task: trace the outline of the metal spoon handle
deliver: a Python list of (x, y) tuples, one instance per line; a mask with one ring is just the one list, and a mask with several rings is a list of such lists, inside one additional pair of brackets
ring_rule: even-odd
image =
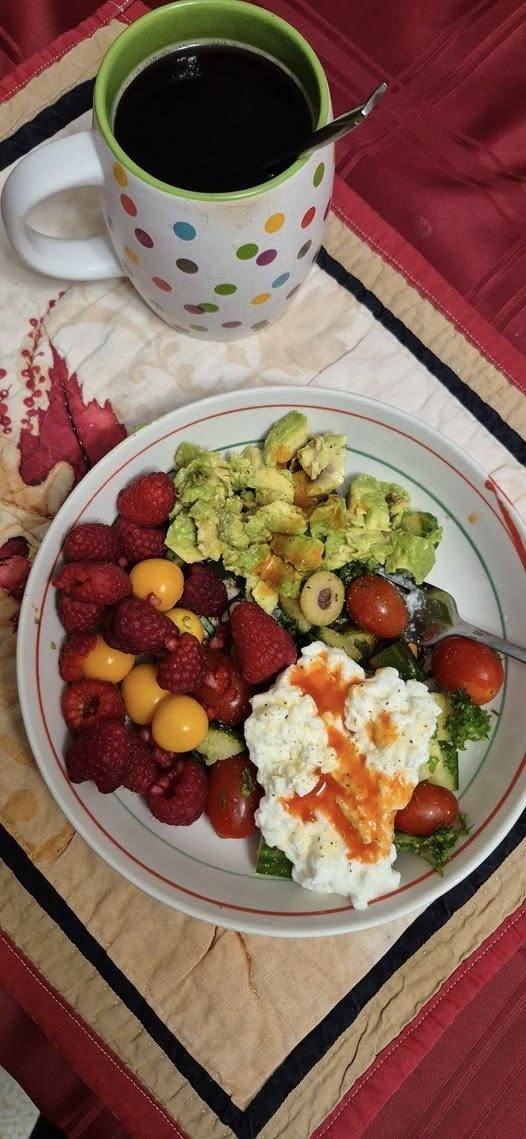
[(375, 89), (363, 104), (339, 117), (314, 132), (300, 143), (272, 155), (271, 159), (265, 163), (265, 167), (270, 169), (278, 164), (307, 154), (332, 141), (336, 141), (360, 125), (368, 116), (387, 90), (387, 85), (384, 81)]
[(460, 621), (427, 643), (437, 643), (446, 637), (453, 636), (465, 636), (477, 642), (488, 646), (496, 651), (514, 658), (526, 664), (526, 648), (471, 625), (466, 622)]

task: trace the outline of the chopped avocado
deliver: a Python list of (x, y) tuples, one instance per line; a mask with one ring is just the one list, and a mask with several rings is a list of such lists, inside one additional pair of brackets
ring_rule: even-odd
[(382, 483), (388, 507), (391, 526), (395, 529), (400, 523), (403, 515), (409, 506), (410, 500), (408, 492), (397, 484)]
[(292, 504), (294, 497), (294, 486), (291, 473), (287, 470), (277, 470), (270, 468), (264, 468), (256, 472), (254, 483), (256, 505), (266, 505), (278, 501), (284, 501)]
[(269, 552), (268, 556), (263, 559), (255, 571), (258, 577), (281, 596), (298, 597), (302, 580), (301, 574), (289, 563), (274, 553)]
[(421, 511), (412, 511), (404, 513), (400, 524), (402, 530), (409, 532), (418, 536), (427, 538), (435, 546), (439, 545), (442, 535), (442, 530), (435, 516), (430, 513)]
[(185, 562), (189, 564), (203, 560), (205, 556), (199, 549), (197, 545), (197, 527), (193, 519), (185, 512), (181, 512), (173, 520), (168, 530), (165, 540), (166, 546)]
[(315, 630), (316, 637), (328, 646), (341, 649), (346, 652), (349, 657), (362, 664), (368, 659), (378, 643), (376, 638), (371, 634), (358, 628), (350, 627), (346, 629), (338, 630), (331, 627), (322, 627)]
[(217, 519), (218, 535), (222, 544), (239, 549), (246, 549), (250, 544), (250, 540), (246, 532), (245, 521), (243, 514), (243, 505), (239, 497), (234, 496), (226, 501)]
[(248, 577), (254, 574), (258, 565), (263, 562), (270, 552), (270, 545), (262, 543), (260, 544), (255, 544), (246, 549), (238, 549), (224, 545), (222, 549), (222, 557), (224, 568), (237, 576)]
[(268, 541), (276, 534), (299, 534), (304, 533), (307, 527), (307, 520), (302, 511), (291, 503), (281, 501), (277, 501), (264, 506), (260, 507), (247, 517), (246, 532), (250, 541)]
[(348, 514), (344, 499), (337, 495), (331, 495), (323, 502), (316, 506), (309, 517), (309, 529), (313, 537), (323, 540), (331, 533), (338, 531), (344, 532), (349, 523)]
[(245, 747), (242, 734), (229, 728), (211, 726), (208, 730), (206, 737), (196, 749), (197, 753), (204, 759), (207, 766), (219, 761), (241, 753)]
[(201, 454), (208, 454), (204, 449), (190, 442), (183, 441), (176, 450), (174, 461), (174, 468), (177, 471), (186, 466)]
[(345, 461), (346, 435), (323, 434), (312, 437), (298, 452), (297, 458), (301, 466), (312, 481), (318, 480), (324, 471), (337, 460), (339, 469), (341, 469), (341, 476), (335, 486), (327, 489), (335, 489), (343, 481)]
[(304, 615), (298, 600), (290, 597), (282, 597), (280, 600), (280, 605), (285, 615), (293, 621), (299, 632), (306, 633), (312, 628), (312, 624)]
[(384, 563), (389, 547), (389, 535), (381, 531), (370, 531), (353, 526), (349, 526), (345, 533), (335, 532), (328, 535), (325, 542), (325, 548), (324, 567), (333, 570), (339, 569), (349, 562), (359, 561), (365, 563), (369, 569), (375, 568)]
[(389, 530), (391, 525), (388, 503), (386, 497), (386, 485), (370, 475), (362, 474), (353, 478), (348, 493), (347, 504), (352, 525), (369, 530)]
[(240, 491), (246, 488), (253, 488), (256, 471), (264, 469), (263, 454), (261, 448), (250, 444), (240, 452), (230, 452), (226, 460), (230, 474), (233, 491)]
[(419, 776), (420, 781), (425, 780), (454, 791), (459, 788), (458, 753), (451, 739), (448, 722), (451, 714), (452, 706), (450, 697), (443, 693), (433, 693), (434, 698), (440, 706), (441, 710), (438, 717), (435, 732), (430, 742), (429, 758), (427, 762), (420, 767)]
[(273, 552), (286, 560), (302, 572), (309, 572), (318, 569), (321, 564), (324, 553), (323, 543), (316, 538), (303, 535), (292, 536), (277, 534), (271, 545)]
[(208, 502), (211, 509), (218, 510), (232, 493), (230, 474), (227, 462), (215, 452), (199, 451), (198, 455), (185, 466), (178, 469), (174, 479), (174, 483), (179, 502), (185, 505), (192, 505), (198, 501), (202, 503)]
[(395, 668), (404, 681), (409, 679), (424, 680), (424, 674), (418, 661), (411, 651), (406, 642), (402, 641), (396, 641), (388, 646), (372, 657), (368, 666), (375, 671), (380, 668), (391, 667)]
[(274, 466), (287, 464), (295, 455), (299, 448), (303, 446), (307, 441), (309, 434), (308, 424), (306, 416), (297, 411), (291, 411), (274, 424), (271, 428), (265, 440), (263, 449), (265, 465)]
[(432, 541), (400, 529), (390, 533), (388, 552), (384, 562), (387, 573), (393, 573), (404, 570), (410, 573), (418, 585), (429, 575), (435, 563), (435, 549)]
[(250, 575), (247, 579), (247, 595), (260, 605), (262, 609), (269, 614), (273, 612), (279, 602), (279, 597), (277, 589), (259, 577)]

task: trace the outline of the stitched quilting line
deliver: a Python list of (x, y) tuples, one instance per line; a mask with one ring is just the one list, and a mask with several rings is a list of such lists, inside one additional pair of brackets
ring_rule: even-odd
[(321, 1139), (328, 1129), (334, 1123), (356, 1095), (360, 1093), (370, 1079), (407, 1039), (421, 1026), (424, 1021), (435, 1009), (440, 1002), (448, 996), (455, 987), (470, 971), (501, 939), (524, 915), (524, 906), (507, 922), (504, 929), (480, 952), (465, 965), (455, 979), (448, 981), (440, 990), (426, 1005), (409, 1026), (406, 1027), (378, 1060), (371, 1067), (361, 1082), (359, 1087), (355, 1087), (349, 1091), (340, 1105), (337, 1112), (328, 1119), (317, 1139)]
[(438, 308), (442, 312), (450, 318), (454, 325), (462, 331), (468, 341), (477, 347), (483, 356), (487, 358), (496, 368), (500, 372), (507, 377), (517, 391), (523, 394), (521, 387), (508, 370), (487, 350), (483, 346), (480, 341), (452, 311), (445, 303), (440, 300), (428, 287), (424, 287), (412, 273), (404, 267), (395, 255), (388, 252), (365, 230), (348, 215), (342, 207), (334, 205), (334, 211), (345, 221), (349, 228), (361, 236), (369, 246), (373, 247), (380, 255), (397, 268), (405, 279), (411, 282), (418, 292), (428, 297)]
[[(23, 88), (28, 86), (32, 81), (47, 69), (50, 68), (76, 47), (93, 37), (89, 35), (75, 43), (66, 45), (59, 53), (51, 58), (46, 59), (31, 75), (28, 79), (20, 81), (10, 92), (8, 97), (5, 101), (6, 103), (19, 91)], [(119, 3), (115, 0), (110, 0), (114, 5), (115, 9), (115, 13), (108, 13), (108, 19), (99, 26), (104, 27), (117, 15), (124, 14), (125, 11), (135, 0), (123, 0)], [(129, 20), (125, 19), (125, 22), (129, 24)], [(93, 18), (97, 18), (95, 13)]]
[(125, 1066), (118, 1061), (100, 1042), (83, 1021), (74, 1015), (67, 1005), (60, 1000), (50, 987), (46, 985), (27, 959), (19, 951), (15, 946), (1, 934), (0, 935), (7, 949), (30, 974), (37, 983), (51, 998), (58, 1006), (88, 1038), (103, 1055), (117, 1070), (154, 1109), (160, 1113), (171, 1128), (176, 1139), (185, 1139), (185, 1137), (161, 1105), (151, 1096), (149, 1092), (130, 1075)]

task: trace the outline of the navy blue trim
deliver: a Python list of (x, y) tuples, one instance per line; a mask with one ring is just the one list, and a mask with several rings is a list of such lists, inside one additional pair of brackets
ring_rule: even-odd
[(202, 1066), (192, 1057), (65, 902), (4, 828), (0, 826), (0, 855), (22, 885), (53, 920), (142, 1024), (149, 1034), (215, 1114), (240, 1139), (254, 1139), (291, 1092), (320, 1060), (340, 1035), (350, 1027), (365, 1005), (397, 970), (474, 895), (526, 835), (526, 813), (491, 855), (466, 879), (435, 902), (413, 923), (374, 967), (289, 1054), (257, 1094), (245, 1111), (241, 1111)]
[(63, 95), (52, 105), (43, 109), (30, 121), (21, 126), (14, 134), (0, 142), (0, 170), (4, 169), (13, 162), (27, 153), (39, 144), (47, 140), (92, 106), (94, 79), (88, 79)]
[(424, 365), (431, 374), (443, 384), (475, 418), (501, 442), (521, 464), (526, 464), (526, 443), (514, 429), (508, 426), (496, 411), (487, 404), (444, 363), (397, 317), (357, 278), (349, 272), (322, 247), (317, 258), (318, 265), (369, 310), (377, 321), (384, 327)]

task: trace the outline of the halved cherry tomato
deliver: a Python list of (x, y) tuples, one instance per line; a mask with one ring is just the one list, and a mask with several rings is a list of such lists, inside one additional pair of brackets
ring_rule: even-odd
[(433, 651), (431, 667), (433, 676), (440, 688), (451, 691), (458, 689), (466, 691), (475, 704), (481, 705), (490, 701), (498, 692), (502, 686), (504, 675), (503, 666), (500, 658), (491, 648), (464, 637), (449, 637), (440, 642)]
[(359, 627), (380, 638), (391, 639), (401, 635), (408, 623), (408, 615), (405, 603), (400, 593), (390, 581), (378, 575), (369, 574), (355, 579), (349, 584), (346, 594), (347, 611)]
[(256, 779), (256, 769), (244, 751), (238, 755), (216, 762), (209, 771), (208, 789), (205, 810), (213, 828), (221, 838), (238, 838), (250, 836), (255, 830), (254, 813), (262, 793)]
[(249, 700), (250, 690), (246, 682), (241, 676), (234, 663), (228, 655), (220, 650), (208, 648), (204, 651), (206, 671), (203, 683), (194, 695), (204, 707), (210, 720), (217, 720), (230, 725), (241, 723), (247, 718), (251, 710)]
[(417, 784), (415, 788), (411, 799), (406, 807), (396, 813), (395, 818), (395, 829), (408, 834), (420, 837), (426, 837), (432, 834), (441, 826), (450, 826), (456, 821), (459, 815), (459, 805), (455, 795), (449, 789), (424, 781)]

